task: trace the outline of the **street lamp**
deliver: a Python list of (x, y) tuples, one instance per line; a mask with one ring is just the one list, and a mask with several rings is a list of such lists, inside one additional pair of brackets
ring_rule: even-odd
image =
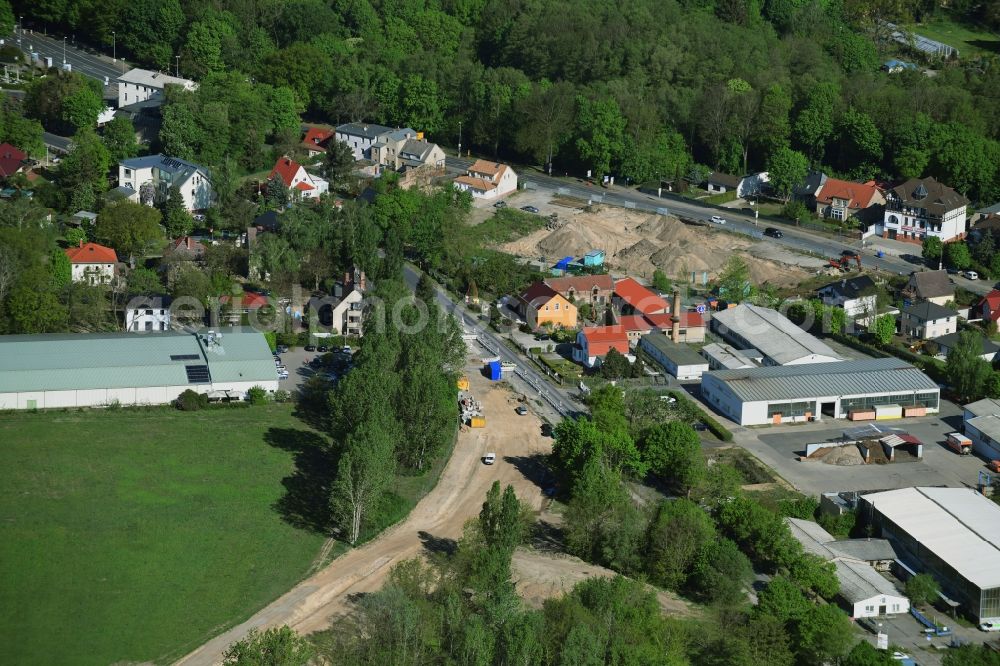
[(459, 129), (458, 144), (458, 156), (460, 159), (462, 154), (461, 149), (462, 127), (462, 121), (459, 121), (458, 124)]
[(23, 35), (23, 16), (19, 16), (18, 25), (18, 30), (15, 32), (18, 34), (17, 41), (18, 44), (21, 44), (21, 39)]
[(176, 75), (179, 79), (179, 55), (175, 55), (175, 77)]
[(113, 40), (113, 62), (117, 62), (116, 53), (116, 32), (112, 30)]
[(67, 61), (66, 60), (66, 39), (67, 38), (63, 37), (63, 64), (65, 65)]

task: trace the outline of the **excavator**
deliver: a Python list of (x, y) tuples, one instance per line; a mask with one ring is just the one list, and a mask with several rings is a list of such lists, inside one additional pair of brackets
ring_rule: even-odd
[(861, 256), (858, 254), (846, 254), (837, 258), (829, 259), (828, 263), (830, 267), (837, 268), (845, 272), (851, 270), (850, 264), (852, 260), (856, 263), (858, 272), (862, 270)]

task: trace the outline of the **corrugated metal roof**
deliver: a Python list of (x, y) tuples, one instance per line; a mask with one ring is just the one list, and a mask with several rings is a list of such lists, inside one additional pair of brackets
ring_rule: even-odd
[(705, 374), (723, 382), (743, 401), (751, 402), (833, 396), (850, 396), (913, 392), (939, 392), (937, 385), (917, 368), (895, 357), (852, 361), (714, 371)]
[(646, 334), (641, 337), (641, 342), (652, 346), (678, 366), (697, 365), (708, 366), (708, 360), (686, 345), (675, 343), (664, 334), (655, 332)]
[(965, 410), (970, 412), (975, 416), (979, 416), (1000, 414), (1000, 401), (988, 398), (985, 398), (978, 401), (970, 403), (964, 406)]
[(53, 390), (163, 386), (188, 384), (186, 365), (208, 365), (213, 381), (274, 381), (276, 373), (270, 350), (261, 333), (239, 329), (222, 329), (222, 344), (210, 348), (193, 333), (171, 332), (18, 335), (0, 336), (0, 393)]
[(714, 320), (747, 342), (777, 363), (783, 365), (814, 355), (824, 357), (833, 362), (840, 358), (833, 349), (817, 338), (800, 328), (776, 310), (745, 303), (733, 308), (718, 312), (713, 315)]
[(703, 347), (701, 351), (703, 355), (710, 360), (713, 360), (729, 369), (743, 369), (757, 367), (753, 360), (731, 345), (719, 343), (711, 343)]
[(965, 488), (907, 488), (864, 495), (864, 499), (883, 515), (972, 583), (983, 589), (1000, 588), (1000, 506), (973, 490)]

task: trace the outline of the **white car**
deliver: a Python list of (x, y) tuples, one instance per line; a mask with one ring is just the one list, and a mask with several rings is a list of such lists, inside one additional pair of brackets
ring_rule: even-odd
[(981, 631), (988, 632), (995, 632), (1000, 631), (1000, 620), (993, 620), (991, 621), (985, 621), (979, 624), (979, 628)]
[(726, 220), (722, 217), (718, 215), (713, 215), (710, 219), (711, 222), (722, 225), (726, 224)]
[(483, 456), (482, 460), (485, 465), (494, 465), (496, 458), (496, 454), (491, 452), (492, 453), (487, 453)]
[(287, 370), (285, 371), (279, 371), (278, 376), (279, 380), (284, 380), (289, 378), (289, 374)]
[(966, 279), (971, 280), (978, 280), (978, 272), (969, 270), (964, 272), (963, 275)]

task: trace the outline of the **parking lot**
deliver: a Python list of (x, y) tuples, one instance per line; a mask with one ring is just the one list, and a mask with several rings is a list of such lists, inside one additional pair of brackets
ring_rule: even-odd
[(315, 374), (317, 370), (309, 366), (309, 361), (324, 354), (315, 351), (311, 352), (306, 351), (301, 347), (297, 347), (279, 355), (289, 374), (288, 378), (279, 381), (279, 389), (287, 391), (294, 394), (307, 379)]

